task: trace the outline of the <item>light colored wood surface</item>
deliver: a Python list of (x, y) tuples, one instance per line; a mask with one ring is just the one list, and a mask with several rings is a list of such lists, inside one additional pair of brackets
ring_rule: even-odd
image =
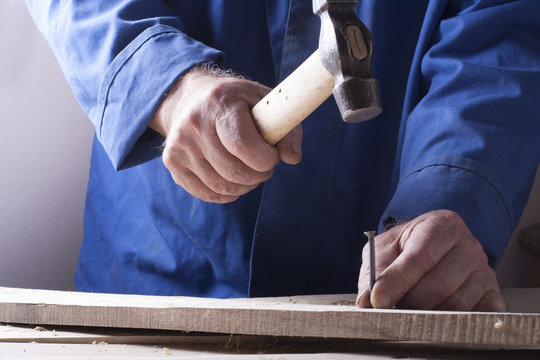
[(255, 105), (252, 110), (252, 116), (263, 138), (270, 144), (275, 144), (315, 110), (331, 95), (335, 83), (333, 78), (321, 62), (318, 49), (291, 74)]
[(278, 360), (323, 359), (366, 359), (370, 360), (403, 358), (414, 359), (536, 359), (540, 358), (540, 350), (509, 349), (501, 351), (499, 347), (442, 345), (410, 342), (384, 342), (344, 339), (328, 339), (266, 336), (186, 334), (181, 332), (115, 329), (97, 329), (70, 327), (39, 328), (5, 325), (0, 325), (0, 359), (24, 358), (47, 359), (65, 358), (76, 359), (115, 359), (119, 358), (140, 359), (152, 358), (169, 359), (270, 359)]
[(5, 288), (0, 288), (0, 323), (40, 324), (145, 329), (180, 330), (217, 333), (336, 338), (417, 341), (437, 343), (476, 344), (540, 348), (540, 314), (531, 312), (536, 309), (540, 300), (540, 288), (505, 292), (513, 313), (490, 313), (359, 309), (353, 305), (354, 295), (328, 295), (249, 299), (208, 299), (204, 298), (98, 294)]
[(395, 357), (383, 355), (350, 354), (342, 353), (273, 354), (223, 353), (200, 350), (186, 350), (181, 348), (173, 347), (138, 345), (92, 344), (25, 344), (16, 343), (12, 344), (0, 344), (0, 360), (9, 359), (37, 359), (41, 360), (72, 359), (108, 359), (112, 360), (121, 359), (137, 360), (142, 359), (161, 359), (166, 360), (179, 359), (240, 360), (353, 360), (382, 360), (391, 359)]

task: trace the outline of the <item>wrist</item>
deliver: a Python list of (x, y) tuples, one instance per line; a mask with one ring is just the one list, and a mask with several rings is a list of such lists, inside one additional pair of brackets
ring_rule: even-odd
[(166, 137), (170, 128), (171, 118), (175, 111), (179, 101), (181, 101), (187, 83), (205, 78), (243, 78), (230, 70), (224, 70), (214, 63), (205, 63), (192, 68), (179, 77), (164, 96), (149, 125), (150, 128)]
[(180, 86), (185, 76), (185, 75), (178, 78), (175, 82), (169, 89), (163, 98), (148, 126), (148, 127), (162, 135), (167, 136), (170, 126), (170, 122), (171, 116), (174, 111), (174, 109), (178, 95)]

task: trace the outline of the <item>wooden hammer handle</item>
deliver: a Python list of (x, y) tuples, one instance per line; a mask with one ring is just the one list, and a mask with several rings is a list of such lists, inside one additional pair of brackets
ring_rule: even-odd
[(269, 144), (274, 145), (323, 103), (332, 93), (334, 82), (332, 75), (326, 70), (320, 59), (319, 51), (317, 50), (291, 74), (254, 106), (252, 112), (255, 123), (262, 136)]

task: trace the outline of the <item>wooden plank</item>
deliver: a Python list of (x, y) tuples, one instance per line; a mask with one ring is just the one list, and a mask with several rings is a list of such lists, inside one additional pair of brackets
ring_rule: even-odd
[(429, 343), (374, 341), (347, 339), (332, 339), (243, 335), (188, 334), (180, 332), (132, 329), (63, 327), (33, 328), (29, 326), (0, 325), (0, 359), (15, 358), (55, 359), (59, 356), (74, 358), (101, 358), (105, 359), (122, 358), (170, 358), (203, 359), (295, 359), (372, 359), (376, 360), (402, 358), (413, 359), (484, 359), (540, 359), (540, 350), (507, 349), (502, 352), (499, 346), (475, 346), (441, 345)]
[(181, 359), (190, 360), (194, 359), (209, 360), (341, 360), (389, 360), (393, 359), (428, 360), (484, 360), (503, 359), (514, 360), (518, 359), (525, 360), (538, 360), (540, 353), (536, 351), (470, 351), (456, 352), (443, 349), (417, 352), (395, 352), (375, 351), (371, 353), (353, 353), (335, 352), (313, 353), (256, 353), (217, 352), (201, 350), (187, 350), (177, 347), (138, 345), (98, 344), (58, 344), (22, 343), (2, 343), (0, 347), (0, 359), (37, 359), (41, 360), (72, 359), (95, 359), (108, 360), (127, 359), (131, 360), (154, 359), (168, 360), (173, 359)]
[[(187, 344), (202, 344), (206, 345), (224, 344), (229, 341), (230, 335), (186, 335), (186, 333), (181, 332), (146, 330), (139, 331), (135, 330), (113, 329), (109, 328), (104, 329), (94, 328), (46, 326), (46, 328), (41, 326), (4, 325), (0, 325), (0, 343), (8, 342), (13, 343), (28, 343), (32, 342), (49, 343), (90, 344), (150, 344), (154, 345)], [(264, 341), (264, 339), (258, 339), (258, 341)]]
[(529, 312), (540, 300), (540, 289), (514, 292), (506, 291), (510, 305), (516, 313), (493, 313), (361, 309), (354, 307), (354, 295), (328, 295), (249, 299), (208, 299), (204, 298), (101, 294), (6, 288), (0, 288), (0, 322), (8, 323), (155, 329), (238, 334), (388, 340), (433, 342), (437, 343), (478, 344), (540, 348), (540, 314)]
[[(0, 359), (32, 359), (37, 360), (76, 359), (91, 359), (110, 360), (127, 359), (132, 360), (155, 359), (167, 360), (174, 359), (191, 360), (195, 359), (206, 360), (389, 360), (395, 358), (392, 356), (337, 353), (299, 354), (246, 354), (217, 353), (201, 350), (192, 351), (171, 347), (157, 347), (141, 345), (87, 344), (29, 344), (14, 343), (10, 344), (0, 344)], [(444, 357), (445, 360), (456, 358)], [(420, 359), (428, 359), (423, 357)], [(484, 359), (491, 359), (486, 357)]]

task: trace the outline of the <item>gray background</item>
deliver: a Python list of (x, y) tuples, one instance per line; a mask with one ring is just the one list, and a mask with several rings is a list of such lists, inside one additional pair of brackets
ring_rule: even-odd
[[(78, 105), (57, 64), (51, 51), (42, 37), (35, 28), (22, 0), (0, 0), (0, 111), (1, 125), (0, 160), (0, 286), (69, 290), (74, 288), (72, 280), (82, 235), (83, 210), (93, 129)], [(505, 287), (519, 287), (524, 285), (524, 255), (515, 240), (514, 236), (498, 270), (501, 285)], [(525, 213), (518, 229), (528, 224), (540, 221), (540, 181), (537, 181)]]

